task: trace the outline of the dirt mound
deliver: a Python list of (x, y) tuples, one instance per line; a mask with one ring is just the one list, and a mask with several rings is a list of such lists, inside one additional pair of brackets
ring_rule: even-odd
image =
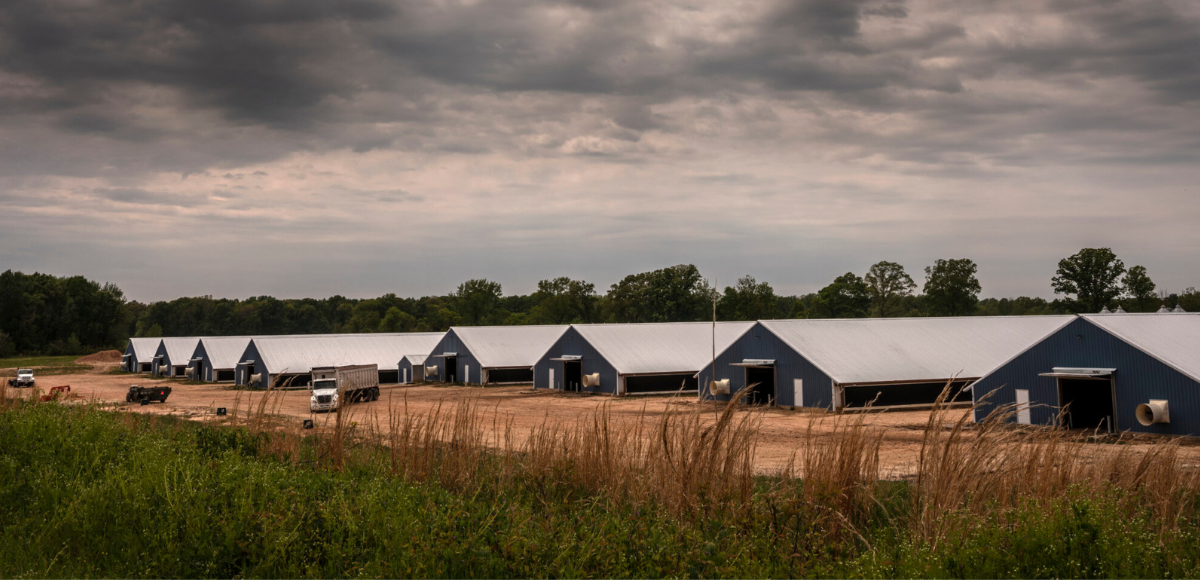
[(121, 362), (123, 354), (117, 350), (106, 350), (79, 358), (74, 361), (77, 364), (111, 364)]

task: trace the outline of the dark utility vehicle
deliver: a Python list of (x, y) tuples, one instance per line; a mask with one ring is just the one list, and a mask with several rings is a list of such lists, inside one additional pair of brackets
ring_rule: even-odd
[(165, 403), (172, 390), (171, 387), (162, 386), (154, 387), (140, 387), (135, 385), (130, 387), (126, 397), (126, 402), (136, 402), (140, 401), (153, 402), (155, 401)]

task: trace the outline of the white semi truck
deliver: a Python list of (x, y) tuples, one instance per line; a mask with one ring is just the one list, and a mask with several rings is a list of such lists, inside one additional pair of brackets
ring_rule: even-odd
[(312, 376), (310, 406), (311, 412), (326, 411), (336, 411), (339, 407), (339, 402), (373, 401), (379, 399), (379, 379), (377, 365), (353, 365), (337, 367), (312, 367)]

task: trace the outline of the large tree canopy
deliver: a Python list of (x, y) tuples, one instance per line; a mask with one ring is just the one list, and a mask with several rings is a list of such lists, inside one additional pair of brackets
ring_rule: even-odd
[(981, 284), (976, 276), (977, 266), (971, 259), (938, 259), (933, 266), (925, 267), (926, 279), (924, 290), (929, 313), (938, 316), (960, 316), (974, 313), (979, 302), (978, 296), (981, 291)]
[(1123, 262), (1108, 248), (1084, 248), (1074, 255), (1060, 260), (1056, 274), (1052, 279), (1052, 286), (1055, 293), (1067, 295), (1066, 303), (1069, 309), (1075, 312), (1094, 313), (1112, 304), (1123, 291), (1119, 281), (1126, 270)]

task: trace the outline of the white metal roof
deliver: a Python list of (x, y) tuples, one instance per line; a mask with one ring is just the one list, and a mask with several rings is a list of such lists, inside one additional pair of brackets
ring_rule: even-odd
[(532, 367), (550, 347), (569, 327), (568, 325), (545, 325), (541, 326), (497, 326), (475, 327), (455, 327), (451, 329), (476, 359), (483, 368), (501, 368)]
[(215, 369), (235, 369), (252, 337), (248, 336), (223, 336), (221, 337), (201, 337), (197, 346), (197, 352), (202, 344), (211, 365)]
[[(679, 323), (619, 324), (574, 325), (574, 329), (590, 344), (621, 374), (641, 374), (682, 372), (694, 373), (713, 361), (714, 328), (712, 322), (684, 322)], [(755, 322), (717, 322), (715, 330), (716, 353), (720, 353), (752, 327)]]
[(199, 341), (199, 337), (167, 337), (162, 339), (162, 346), (171, 364), (177, 366), (186, 364), (191, 359), (194, 352)]
[(129, 339), (132, 347), (134, 355), (139, 363), (150, 363), (156, 354), (162, 338), (132, 337)]
[(1082, 315), (1081, 317), (1195, 380), (1200, 381), (1200, 314), (1178, 313), (1152, 313), (1148, 314), (1128, 314)]
[(918, 318), (774, 320), (761, 321), (764, 326), (839, 384), (903, 381), (936, 381), (953, 377), (976, 378), (983, 376), (1076, 318), (1072, 315), (1055, 316), (938, 317)]
[(383, 334), (374, 334), (267, 336), (255, 337), (251, 339), (257, 350), (263, 364), (273, 373), (307, 373), (314, 367), (376, 364), (379, 370), (398, 370), (398, 359), (406, 352), (421, 348), (433, 349), (444, 333), (415, 333)]
[(429, 357), (429, 353), (422, 354), (406, 354), (401, 357), (401, 361), (406, 360), (408, 361), (410, 365), (425, 365)]

